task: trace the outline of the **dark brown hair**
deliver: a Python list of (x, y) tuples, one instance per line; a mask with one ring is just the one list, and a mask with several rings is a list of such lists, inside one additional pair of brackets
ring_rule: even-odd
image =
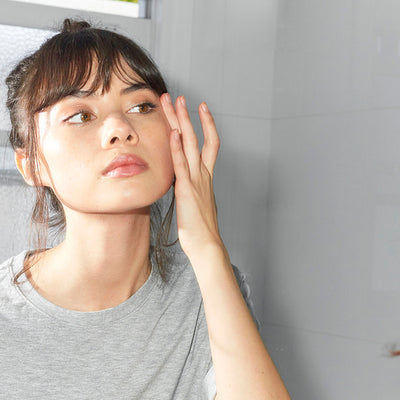
[[(129, 84), (139, 76), (158, 96), (168, 91), (167, 87), (157, 67), (149, 55), (133, 41), (117, 33), (102, 29), (92, 27), (88, 22), (66, 19), (60, 32), (43, 43), (39, 49), (19, 62), (5, 80), (8, 87), (7, 106), (9, 110), (12, 128), (9, 137), (10, 143), (15, 151), (22, 151), (27, 155), (33, 182), (36, 192), (36, 197), (31, 220), (31, 239), (33, 243), (33, 250), (24, 262), (24, 269), (14, 276), (14, 283), (18, 284), (18, 278), (36, 263), (40, 253), (46, 249), (49, 231), (57, 233), (63, 232), (65, 225), (65, 217), (62, 205), (51, 188), (42, 186), (38, 172), (38, 163), (40, 152), (35, 120), (35, 115), (85, 86), (93, 73), (94, 78), (89, 89), (89, 94), (101, 89), (102, 93), (109, 91), (112, 74), (116, 74), (120, 79)], [(163, 209), (158, 201), (151, 206), (151, 233), (150, 256), (154, 256), (161, 275), (165, 277), (165, 269), (172, 255), (167, 248), (175, 243), (168, 244), (174, 205), (174, 193), (170, 205), (162, 220)], [(127, 71), (122, 65), (124, 60), (131, 69)]]

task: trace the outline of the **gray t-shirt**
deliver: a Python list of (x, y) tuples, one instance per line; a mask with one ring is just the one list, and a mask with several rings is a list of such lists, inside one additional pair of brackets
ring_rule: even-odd
[[(11, 281), (15, 273), (21, 270), (26, 251), (0, 264), (0, 398), (8, 399), (53, 400), (108, 399), (173, 400), (213, 399), (216, 393), (215, 377), (213, 368), (206, 322), (201, 295), (192, 267), (186, 257), (181, 257), (163, 282), (155, 266), (144, 285), (126, 301), (116, 307), (94, 312), (82, 312), (65, 309), (48, 301), (35, 290), (23, 274), (20, 278), (21, 286), (14, 286)], [(234, 267), (243, 294), (249, 305), (248, 290), (243, 275)]]

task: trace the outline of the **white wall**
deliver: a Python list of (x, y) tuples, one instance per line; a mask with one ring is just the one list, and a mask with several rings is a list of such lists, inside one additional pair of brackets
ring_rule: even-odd
[(294, 398), (299, 400), (318, 399), (330, 400), (345, 399), (398, 399), (400, 395), (399, 360), (385, 357), (385, 344), (400, 343), (399, 291), (400, 235), (400, 2), (388, 0), (338, 0), (332, 1), (310, 0), (283, 1), (279, 2), (276, 46), (268, 194), (268, 249), (264, 304), (266, 342)]
[[(269, 151), (273, 79), (273, 64), (276, 24), (276, 0), (261, 1), (249, 0), (245, 4), (240, 0), (206, 1), (197, 2), (193, 0), (153, 0), (153, 16), (151, 21), (128, 20), (127, 18), (74, 11), (45, 6), (39, 6), (3, 0), (0, 9), (0, 23), (12, 24), (44, 29), (55, 28), (66, 17), (80, 16), (118, 30), (137, 40), (151, 51), (166, 76), (173, 95), (185, 94), (201, 143), (202, 135), (197, 115), (197, 105), (205, 99), (215, 118), (223, 142), (215, 173), (216, 194), (222, 235), (230, 253), (232, 261), (248, 274), (258, 318), (263, 321), (264, 272), (266, 261), (265, 245), (266, 239), (267, 166)], [(8, 235), (0, 254), (6, 257), (15, 251), (14, 241), (18, 242), (17, 249), (26, 247), (27, 242)], [(3, 212), (2, 223), (3, 227), (10, 225), (10, 221), (25, 216), (30, 208), (25, 206), (23, 212)], [(0, 198), (2, 210), (8, 210), (7, 201)], [(22, 196), (12, 194), (14, 190), (24, 190), (7, 188), (11, 198)]]
[[(270, 148), (270, 132), (273, 85), (273, 69), (276, 23), (277, 0), (260, 1), (251, 0), (244, 3), (238, 0), (206, 1), (197, 2), (193, 0), (153, 0), (152, 21), (129, 20), (123, 17), (109, 16), (44, 6), (39, 6), (3, 0), (0, 9), (0, 23), (26, 26), (31, 28), (54, 29), (66, 17), (79, 16), (118, 30), (137, 40), (151, 51), (166, 76), (172, 95), (185, 94), (201, 143), (202, 135), (197, 115), (197, 105), (205, 99), (215, 118), (223, 142), (215, 173), (216, 194), (222, 235), (230, 253), (232, 261), (248, 274), (258, 318), (263, 321), (264, 272), (266, 264), (265, 244), (266, 240), (267, 165)], [(0, 252), (3, 258), (26, 246), (26, 241), (19, 238), (27, 235), (24, 230), (19, 236), (8, 235)], [(9, 210), (8, 200), (17, 197), (22, 200), (21, 207), (27, 203), (21, 193), (25, 193), (23, 186), (5, 187), (4, 200), (0, 198), (2, 210)], [(30, 205), (19, 211), (17, 206), (7, 213), (3, 211), (2, 227), (10, 226), (12, 220), (26, 218)]]
[(248, 273), (258, 316), (262, 323), (263, 337), (294, 399), (299, 400), (368, 399), (397, 399), (400, 393), (399, 360), (385, 357), (385, 344), (400, 343), (400, 320), (397, 309), (400, 299), (400, 285), (397, 272), (400, 261), (400, 112), (400, 3), (392, 0), (233, 0), (205, 1), (154, 0), (154, 15), (149, 46), (167, 77), (174, 95), (185, 94), (197, 129), (196, 107), (206, 99), (215, 118), (223, 141), (215, 175), (216, 192), (221, 230), (233, 263)]
[(273, 74), (277, 0), (247, 0), (195, 1), (163, 0), (158, 15), (156, 56), (162, 70), (166, 73), (173, 95), (185, 94), (200, 141), (202, 137), (197, 115), (197, 106), (205, 99), (214, 116), (221, 139), (221, 148), (214, 179), (221, 232), (233, 263), (247, 273), (258, 318), (263, 322), (264, 277), (266, 265), (266, 253), (267, 217), (266, 213), (267, 191), (267, 168), (270, 149), (270, 135), (273, 83)]
[[(185, 94), (201, 143), (202, 136), (197, 115), (197, 105), (205, 99), (214, 116), (221, 136), (222, 144), (215, 174), (216, 194), (221, 232), (230, 254), (232, 262), (247, 273), (258, 318), (263, 325), (264, 280), (267, 263), (266, 253), (267, 233), (267, 175), (270, 144), (277, 0), (250, 0), (246, 2), (236, 0), (204, 1), (184, 0), (153, 0), (153, 16), (150, 28), (141, 22), (136, 27), (136, 20), (129, 29), (122, 19), (122, 31), (148, 47), (165, 74), (173, 95)], [(37, 19), (29, 17), (36, 13), (33, 8), (24, 11), (11, 2), (4, 0), (1, 7), (0, 23), (13, 24), (45, 29), (56, 27), (64, 17), (78, 15), (87, 18), (88, 14), (42, 7)], [(0, 193), (0, 201), (3, 210), (10, 210), (2, 218), (2, 226), (14, 226), (11, 221), (26, 219), (25, 198), (19, 193), (25, 193), (21, 187), (7, 187), (4, 194)], [(25, 247), (25, 242), (14, 233), (3, 240), (3, 253), (9, 255)], [(91, 20), (103, 21), (107, 26), (118, 26), (120, 21), (113, 16), (105, 19), (97, 15), (90, 15)], [(21, 204), (13, 202), (13, 198), (21, 199)], [(10, 200), (15, 206), (10, 209)]]

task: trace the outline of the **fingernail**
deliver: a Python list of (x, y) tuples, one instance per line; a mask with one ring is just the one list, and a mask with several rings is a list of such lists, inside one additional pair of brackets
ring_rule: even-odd
[(170, 95), (167, 93), (166, 92), (164, 96), (165, 98), (168, 103), (172, 103)]
[(201, 105), (203, 111), (205, 112), (209, 112), (209, 110), (207, 105), (204, 101)]
[(184, 96), (180, 96), (180, 101), (183, 106), (186, 107), (186, 102)]

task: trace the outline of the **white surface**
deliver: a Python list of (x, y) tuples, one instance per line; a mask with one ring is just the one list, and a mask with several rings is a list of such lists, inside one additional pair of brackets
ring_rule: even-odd
[(267, 223), (266, 213), (267, 191), (267, 166), (270, 147), (270, 116), (271, 110), (274, 39), (276, 16), (276, 1), (249, 0), (244, 7), (242, 1), (217, 2), (208, 1), (194, 2), (192, 10), (187, 3), (184, 9), (173, 7), (174, 2), (170, 1), (163, 3), (165, 30), (174, 26), (174, 13), (186, 11), (176, 29), (181, 33), (176, 39), (173, 29), (170, 36), (164, 37), (164, 55), (169, 56), (179, 47), (182, 40), (186, 51), (177, 58), (184, 70), (166, 70), (178, 82), (181, 75), (186, 79), (175, 94), (185, 94), (201, 141), (202, 135), (197, 116), (197, 106), (201, 101), (206, 100), (215, 118), (221, 137), (221, 149), (215, 172), (215, 180), (220, 230), (231, 257), (232, 262), (248, 274), (258, 318), (262, 319), (263, 285), (266, 256), (265, 250)]
[[(0, 135), (8, 132), (11, 126), (10, 124), (8, 112), (5, 105), (7, 92), (7, 88), (5, 82), (6, 77), (16, 64), (24, 57), (28, 55), (39, 47), (44, 40), (54, 35), (52, 31), (27, 28), (8, 25), (0, 25), (0, 110)], [(4, 142), (4, 138), (0, 138), (3, 144)]]
[(197, 129), (199, 125), (196, 115), (197, 104), (206, 99), (214, 113), (223, 140), (215, 175), (216, 193), (221, 230), (233, 262), (249, 275), (258, 317), (262, 322), (265, 341), (294, 399), (299, 400), (376, 399), (395, 400), (400, 394), (399, 359), (384, 358), (385, 344), (400, 344), (398, 265), (400, 261), (400, 208), (400, 142), (399, 27), (400, 3), (392, 0), (280, 1), (275, 0), (242, 2), (238, 0), (227, 2), (165, 0), (159, 3), (154, 28), (158, 61), (166, 72), (174, 94), (186, 94)]
[(385, 356), (385, 349), (375, 342), (366, 340), (361, 340), (299, 329), (267, 325), (265, 339), (272, 356), (276, 361), (283, 378), (291, 390), (293, 399), (321, 399), (325, 400), (352, 399), (374, 399), (395, 400), (399, 399), (400, 383), (398, 377), (398, 358), (391, 359)]
[(400, 267), (400, 134), (400, 86), (399, 27), (400, 3), (393, 1), (363, 0), (326, 1), (280, 1), (276, 47), (268, 195), (268, 242), (264, 305), (264, 335), (295, 399), (398, 399), (400, 391), (398, 372), (400, 360), (384, 357), (385, 345), (400, 343), (400, 319), (398, 309), (400, 298), (399, 271)]
[(252, 0), (245, 3), (239, 0), (226, 2), (202, 1), (163, 0), (156, 9), (155, 18), (157, 44), (156, 59), (167, 76), (170, 90), (174, 96), (185, 94), (201, 145), (202, 135), (197, 113), (198, 104), (205, 100), (214, 116), (221, 138), (221, 149), (215, 172), (216, 193), (220, 230), (231, 257), (231, 261), (248, 274), (249, 280), (258, 317), (262, 320), (266, 258), (265, 252), (267, 225), (266, 205), (267, 199), (267, 167), (270, 148), (270, 119), (273, 88), (272, 76), (273, 72), (277, 1), (273, 0), (264, 1)]

